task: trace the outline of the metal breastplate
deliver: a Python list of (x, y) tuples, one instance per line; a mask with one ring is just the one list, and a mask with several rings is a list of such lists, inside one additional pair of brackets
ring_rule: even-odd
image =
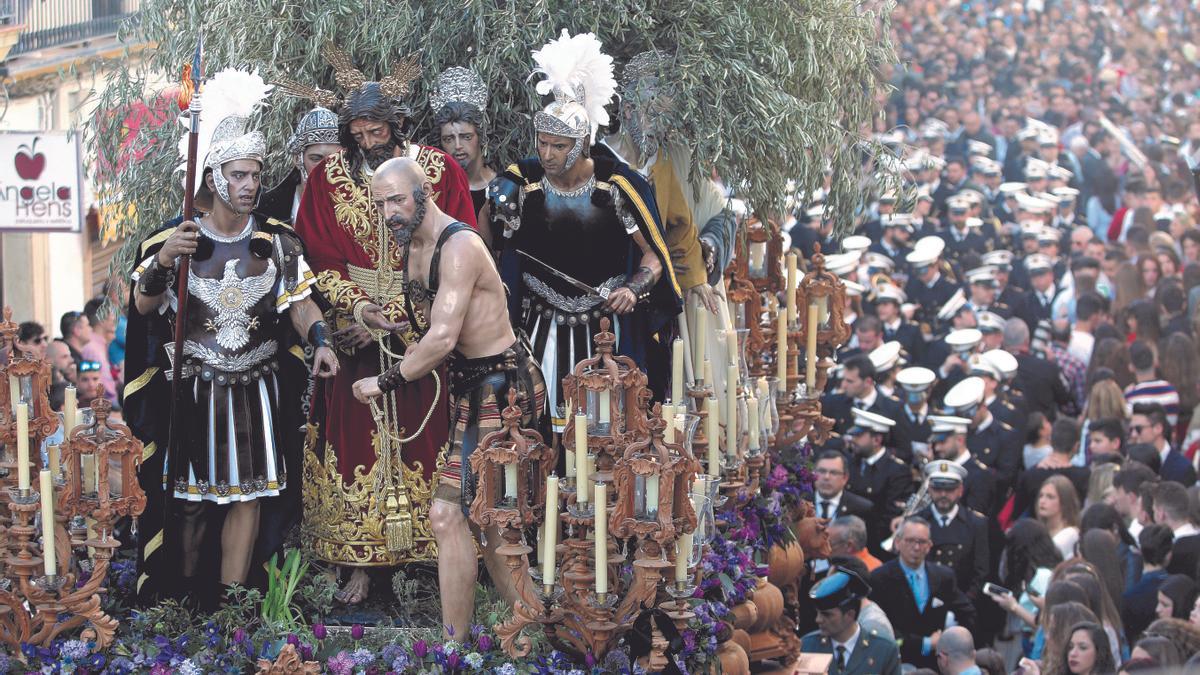
[(211, 258), (192, 261), (189, 289), (192, 300), (188, 308), (184, 354), (192, 361), (198, 361), (214, 369), (226, 372), (243, 372), (272, 358), (279, 347), (275, 339), (278, 320), (275, 289), (281, 274), (272, 254), (272, 258), (260, 259), (249, 253), (251, 236), (234, 241), (215, 241)]
[[(545, 220), (539, 223), (524, 222), (517, 235), (515, 244), (535, 257), (585, 283), (596, 287), (617, 285), (625, 278), (629, 246), (628, 235), (611, 201), (603, 207), (594, 205), (590, 190), (578, 195), (566, 195), (543, 186)], [(604, 301), (581, 293), (579, 289), (547, 273), (535, 263), (521, 265), (526, 289), (555, 306), (570, 312), (585, 310)]]

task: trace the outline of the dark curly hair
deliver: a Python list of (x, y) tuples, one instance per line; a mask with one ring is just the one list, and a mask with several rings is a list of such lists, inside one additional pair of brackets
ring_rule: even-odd
[(405, 146), (408, 140), (409, 108), (385, 95), (377, 82), (367, 82), (349, 96), (338, 112), (339, 120), (338, 132), (340, 145), (345, 149), (351, 176), (358, 183), (362, 178), (363, 152), (354, 139), (350, 129), (351, 121), (363, 119), (388, 123), (391, 141), (399, 147)]
[(435, 137), (439, 136), (441, 127), (447, 124), (462, 122), (473, 124), (482, 139), (487, 134), (487, 122), (486, 115), (476, 106), (460, 101), (453, 101), (442, 106), (435, 114), (432, 121)]

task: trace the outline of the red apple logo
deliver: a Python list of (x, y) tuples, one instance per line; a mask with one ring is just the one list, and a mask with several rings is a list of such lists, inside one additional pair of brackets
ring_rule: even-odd
[(29, 201), (33, 199), (34, 193), (33, 188), (29, 186), (25, 186), (20, 189), (19, 194), (22, 199)]
[(20, 145), (14, 159), (15, 168), (19, 177), (25, 180), (38, 180), (45, 167), (46, 159), (44, 154), (36, 152), (37, 137), (35, 137), (31, 145)]
[(62, 186), (57, 188), (57, 198), (64, 201), (69, 200), (71, 191), (69, 187), (65, 186)]

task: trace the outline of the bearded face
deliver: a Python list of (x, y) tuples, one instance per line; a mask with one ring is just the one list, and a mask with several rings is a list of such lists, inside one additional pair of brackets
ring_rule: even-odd
[(386, 223), (398, 244), (405, 245), (411, 241), (413, 234), (426, 215), (428, 195), (423, 189), (418, 188), (412, 192), (412, 210), (410, 214), (396, 213), (387, 218)]

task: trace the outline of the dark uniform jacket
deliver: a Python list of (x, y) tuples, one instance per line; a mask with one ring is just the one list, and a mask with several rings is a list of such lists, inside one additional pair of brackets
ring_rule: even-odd
[(879, 544), (891, 535), (890, 525), (891, 520), (902, 513), (907, 499), (913, 492), (913, 478), (908, 464), (895, 456), (892, 451), (888, 450), (872, 464), (868, 464), (863, 458), (856, 456), (851, 460), (851, 474), (848, 486), (849, 490), (870, 500), (873, 506), (870, 517), (867, 521), (870, 548), (873, 553), (879, 550)]
[(922, 654), (923, 639), (946, 627), (947, 613), (953, 611), (956, 624), (973, 631), (975, 626), (976, 609), (957, 586), (954, 571), (928, 560), (924, 563), (928, 585), (928, 597), (925, 607), (918, 608), (906, 574), (897, 558), (885, 563), (872, 573), (869, 583), (872, 589), (870, 598), (880, 606), (894, 626), (901, 648), (902, 661), (920, 668), (936, 668), (936, 650), (931, 650), (927, 656)]
[[(867, 634), (861, 627), (858, 638), (845, 669), (839, 668), (836, 657), (831, 663), (827, 672), (831, 675), (900, 675), (901, 669), (898, 645), (885, 637)], [(801, 651), (807, 653), (834, 654), (834, 646), (832, 640), (818, 631), (813, 631), (802, 638)]]
[(929, 522), (933, 545), (928, 559), (955, 571), (958, 588), (969, 597), (974, 598), (978, 596), (990, 570), (990, 550), (988, 542), (988, 523), (984, 514), (960, 504), (947, 526), (942, 526), (940, 514), (936, 513), (932, 505), (917, 514)]
[(967, 437), (967, 445), (973, 456), (996, 473), (997, 480), (1002, 492), (1013, 485), (1023, 461), (1023, 446), (1019, 437), (1012, 427), (993, 416), (990, 424), (985, 429), (971, 429)]

